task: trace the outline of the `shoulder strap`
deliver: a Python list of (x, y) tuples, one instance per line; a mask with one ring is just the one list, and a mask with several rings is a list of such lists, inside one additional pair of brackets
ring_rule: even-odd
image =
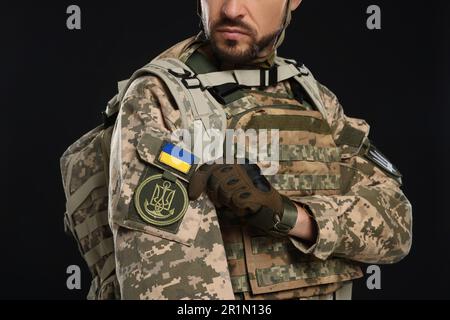
[(275, 84), (284, 81), (300, 74), (300, 72), (293, 63), (285, 63), (279, 64), (269, 69), (251, 69), (247, 70), (243, 69), (220, 71), (207, 59), (200, 52), (194, 52), (185, 63), (196, 73), (196, 77), (203, 89), (208, 89), (228, 84), (234, 84), (243, 87), (263, 87)]
[[(193, 62), (193, 69), (180, 60), (172, 58), (157, 58), (134, 73), (130, 79), (119, 83), (119, 93), (111, 100), (105, 113), (109, 117), (118, 111), (121, 102), (128, 88), (135, 79), (147, 75), (154, 75), (161, 79), (166, 85), (179, 109), (181, 114), (182, 128), (187, 129), (192, 133), (196, 130), (201, 130), (204, 143), (218, 137), (211, 135), (212, 130), (222, 134), (223, 139), (227, 123), (226, 116), (223, 107), (211, 93), (209, 89), (220, 88), (227, 89), (230, 84), (233, 88), (244, 87), (269, 86), (292, 78), (296, 80), (305, 90), (324, 117), (326, 116), (324, 107), (321, 100), (319, 88), (316, 81), (309, 70), (304, 66), (298, 67), (294, 61), (276, 57), (276, 66), (270, 69), (212, 71), (214, 66), (202, 65), (202, 61)], [(195, 144), (199, 141), (191, 141), (191, 150)], [(202, 159), (208, 161), (212, 159)]]
[(219, 71), (203, 74), (199, 74), (197, 77), (203, 88), (209, 88), (231, 83), (235, 83), (241, 86), (249, 87), (268, 86), (284, 81), (300, 74), (300, 72), (293, 64), (284, 64), (270, 69), (240, 70)]
[(129, 79), (118, 82), (117, 86), (118, 90), (118, 94), (115, 95), (108, 103), (105, 111), (103, 112), (102, 112), (104, 127), (105, 129), (114, 125), (120, 108), (120, 103), (119, 96), (123, 92), (125, 92), (125, 89), (128, 87)]
[[(260, 86), (262, 87), (272, 85), (292, 78), (300, 84), (305, 90), (324, 118), (326, 118), (326, 110), (320, 96), (320, 90), (317, 82), (310, 71), (304, 65), (298, 66), (296, 61), (277, 57), (275, 61), (277, 66), (269, 69), (243, 70), (215, 71), (196, 75), (196, 85), (200, 85), (204, 89), (208, 89), (222, 87), (228, 84), (232, 84), (243, 87), (255, 87)], [(201, 62), (195, 61), (199, 59), (194, 57), (195, 64), (202, 66)], [(203, 66), (201, 69), (211, 71), (211, 68)]]
[(318, 110), (326, 120), (327, 118), (327, 114), (320, 95), (320, 91), (317, 80), (314, 77), (309, 69), (304, 65), (298, 66), (297, 63), (293, 60), (277, 57), (275, 61), (280, 65), (286, 64), (293, 65), (293, 64), (297, 65), (299, 72), (293, 79), (299, 83), (304, 89)]

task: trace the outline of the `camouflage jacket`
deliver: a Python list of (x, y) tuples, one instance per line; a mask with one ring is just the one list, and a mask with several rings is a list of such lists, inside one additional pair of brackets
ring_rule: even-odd
[[(157, 77), (145, 76), (134, 81), (124, 96), (112, 138), (111, 149), (109, 203), (109, 220), (113, 231), (116, 260), (116, 272), (122, 299), (234, 299), (225, 251), (215, 208), (205, 195), (191, 202), (177, 233), (173, 234), (146, 224), (130, 217), (130, 209), (134, 193), (146, 168), (155, 159), (150, 146), (146, 145), (147, 136), (166, 138), (181, 125), (180, 114), (165, 86)], [(368, 135), (369, 127), (365, 121), (347, 117), (335, 95), (320, 84), (321, 98), (326, 109), (326, 119), (332, 130), (333, 138), (342, 149), (342, 165), (346, 191), (339, 195), (308, 195), (291, 199), (308, 206), (318, 226), (318, 239), (313, 245), (307, 245), (299, 239), (291, 237), (291, 241), (299, 251), (321, 260), (337, 257), (365, 263), (395, 263), (408, 254), (411, 244), (412, 220), (411, 205), (400, 189), (400, 183), (355, 151), (355, 146), (347, 143), (345, 138), (355, 133)], [(178, 44), (165, 52), (161, 56), (185, 59), (192, 50), (192, 38)], [(273, 88), (268, 87), (266, 92), (272, 92)], [(290, 90), (287, 83), (283, 88)]]

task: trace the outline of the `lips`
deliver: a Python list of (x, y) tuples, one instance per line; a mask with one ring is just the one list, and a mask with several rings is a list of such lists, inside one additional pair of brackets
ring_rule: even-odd
[(249, 35), (248, 32), (240, 28), (232, 27), (222, 27), (224, 28), (219, 28), (218, 27), (217, 32), (219, 32), (227, 39), (233, 40), (237, 40), (242, 37), (244, 36), (248, 36)]

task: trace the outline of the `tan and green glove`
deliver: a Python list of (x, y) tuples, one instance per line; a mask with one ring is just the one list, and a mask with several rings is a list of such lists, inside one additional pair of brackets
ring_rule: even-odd
[(286, 236), (294, 226), (297, 220), (297, 209), (292, 201), (275, 190), (262, 174), (258, 166), (254, 164), (215, 164), (209, 165), (205, 164), (198, 169), (191, 179), (188, 191), (190, 200), (196, 200), (205, 190), (211, 200), (217, 208), (226, 207), (232, 210), (237, 216), (242, 217), (251, 225), (273, 236)]

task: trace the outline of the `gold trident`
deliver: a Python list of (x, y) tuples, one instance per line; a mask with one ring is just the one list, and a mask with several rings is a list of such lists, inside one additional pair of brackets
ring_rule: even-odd
[[(170, 189), (171, 183), (167, 181), (164, 181), (162, 186), (157, 184), (149, 204), (147, 199), (145, 200), (144, 205), (145, 211), (149, 214), (157, 218), (166, 218), (173, 215), (175, 209), (170, 209), (172, 205), (173, 200), (176, 190)], [(162, 211), (167, 211), (167, 214), (163, 214)], [(153, 210), (150, 209), (149, 206), (153, 206)]]

